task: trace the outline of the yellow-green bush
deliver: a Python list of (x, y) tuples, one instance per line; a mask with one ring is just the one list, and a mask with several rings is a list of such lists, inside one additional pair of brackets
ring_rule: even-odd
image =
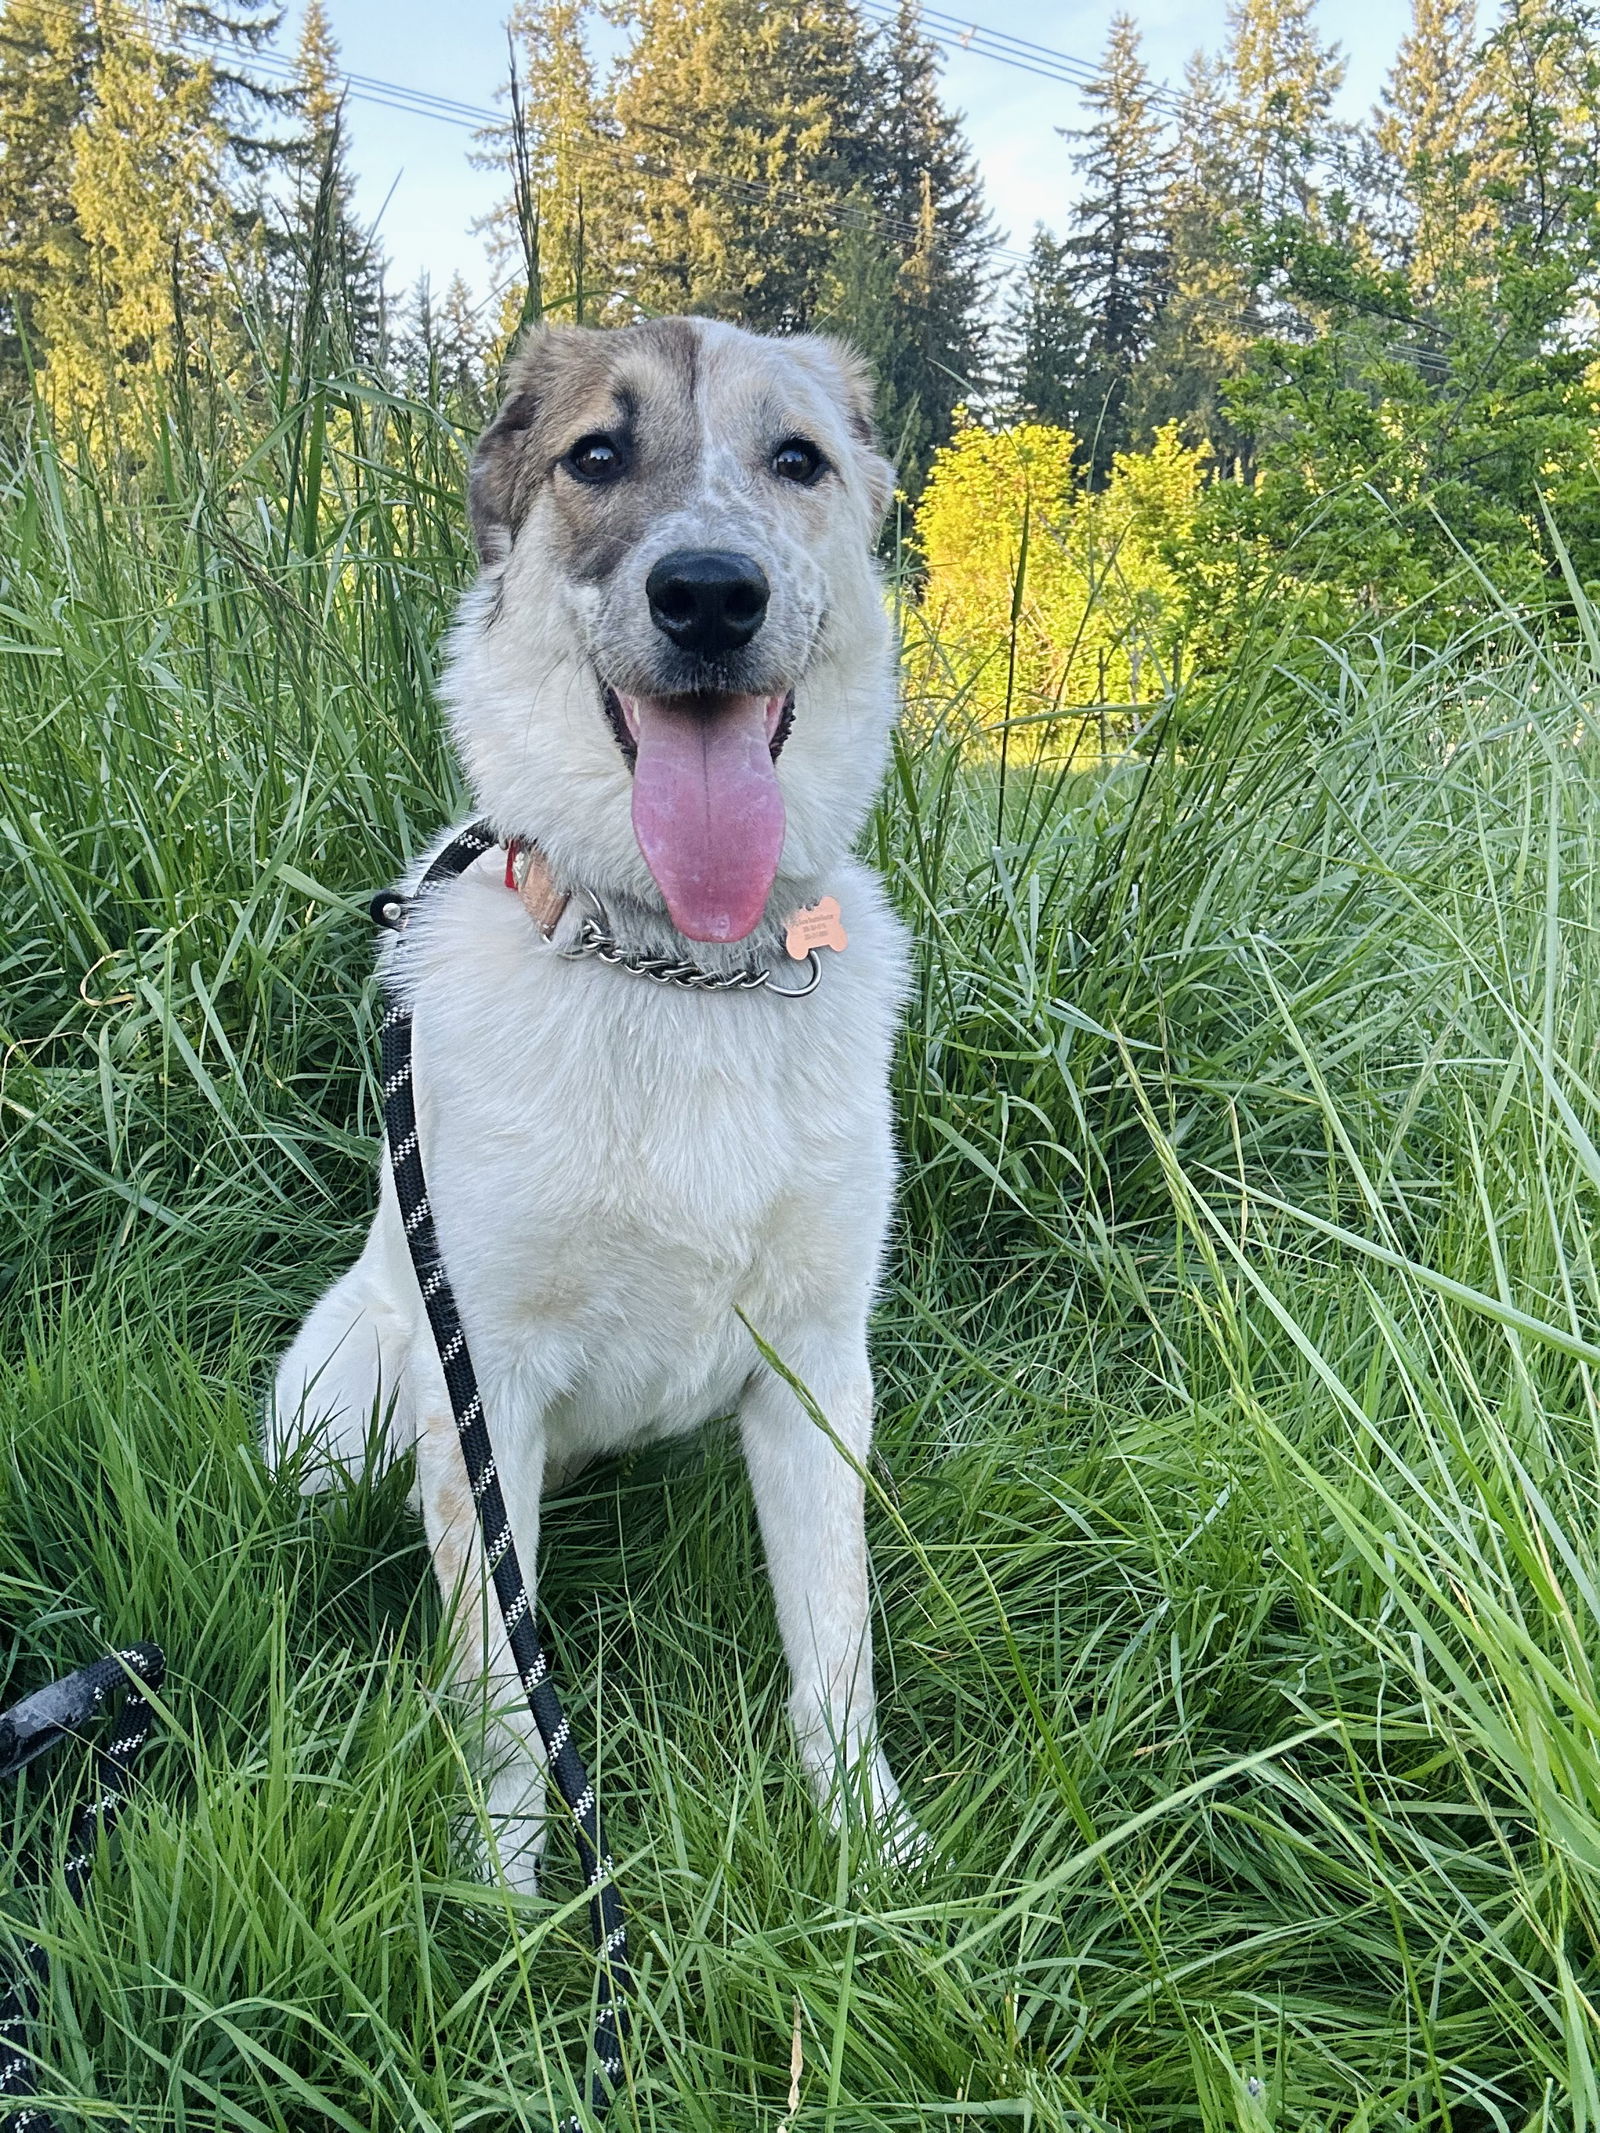
[(935, 458), (915, 523), (927, 575), (910, 633), (912, 663), (924, 688), (956, 699), (981, 727), (1100, 706), (1132, 707), (1158, 699), (1171, 684), (1182, 641), (1183, 586), (1171, 559), (1193, 523), (1205, 475), (1205, 451), (1182, 444), (1175, 425), (1164, 427), (1146, 452), (1119, 455), (1104, 492), (1084, 492), (1075, 469), (1075, 439), (1065, 429), (1030, 422), (997, 429), (969, 422)]

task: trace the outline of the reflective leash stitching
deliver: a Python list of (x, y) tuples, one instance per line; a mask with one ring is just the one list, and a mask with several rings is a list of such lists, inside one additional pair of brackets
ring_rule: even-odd
[[(382, 1022), (381, 1064), (386, 1138), (404, 1232), (449, 1394), (483, 1546), (516, 1669), (546, 1750), (549, 1769), (571, 1817), (589, 1896), (590, 1926), (602, 1977), (592, 2039), (595, 2067), (589, 2105), (597, 2116), (605, 2112), (622, 2072), (630, 1983), (625, 1920), (603, 1834), (596, 1793), (577, 1749), (550, 1674), (515, 1547), (473, 1364), (439, 1248), (420, 1150), (413, 1090), (411, 1010), (392, 997)], [(481, 821), (461, 833), (434, 861), (418, 886), (418, 897), (437, 883), (456, 878), (499, 841)], [(391, 891), (373, 900), (373, 917), (400, 931), (407, 901)], [(578, 2120), (567, 2120), (562, 2133), (576, 2133)]]
[[(155, 1716), (149, 1695), (159, 1690), (166, 1666), (160, 1647), (142, 1643), (117, 1651), (27, 1697), (0, 1716), (0, 1777), (14, 1775), (27, 1764), (75, 1737), (99, 1715), (108, 1698), (121, 1699), (118, 1732), (98, 1753), (95, 1795), (74, 1811), (62, 1873), (70, 1895), (83, 1902), (98, 1836), (110, 1833), (131, 1790), (133, 1764), (146, 1742)], [(0, 1998), (0, 2099), (37, 2090), (36, 2063), (22, 2041), (36, 2015), (49, 1961), (41, 1944), (33, 1940), (22, 1947), (21, 1967)], [(0, 2133), (56, 2133), (56, 2122), (47, 2109), (35, 2103), (5, 2116)]]

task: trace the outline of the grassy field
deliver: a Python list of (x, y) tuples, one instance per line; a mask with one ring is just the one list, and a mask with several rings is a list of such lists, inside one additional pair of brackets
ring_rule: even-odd
[[(598, 1764), (635, 1929), (640, 2044), (618, 2123), (676, 2132), (1168, 2128), (1600, 2127), (1600, 994), (1600, 630), (1552, 650), (1485, 596), (1484, 637), (1420, 668), (1368, 644), (1284, 669), (1270, 641), (1245, 647), (1203, 730), (1090, 777), (1012, 764), (964, 763), (923, 703), (872, 834), (919, 944), (919, 983), (898, 1068), (906, 1188), (876, 1339), (882, 1415), (873, 1520), (890, 1745), (938, 1858), (909, 1879), (848, 1856), (811, 1813), (786, 1741), (775, 1634), (740, 1467), (725, 1434), (594, 1473), (549, 1513), (544, 1598), (573, 1712)], [(374, 1020), (364, 896), (462, 802), (429, 702), (437, 635), (463, 571), (459, 436), (376, 390), (295, 394), (282, 384), (275, 425), (183, 424), (168, 457), (91, 482), (37, 443), (0, 493), (0, 1166), (6, 1318), (0, 1374), (0, 1587), (8, 1699), (117, 1640), (155, 1635), (171, 1654), (168, 1722), (85, 1912), (18, 1869), (3, 1931), (43, 1918), (54, 1960), (39, 2079), (69, 2124), (248, 2129), (548, 2128), (581, 2066), (591, 1980), (576, 1872), (558, 1837), (539, 1902), (517, 1903), (461, 1874), (457, 1841), (470, 1794), (443, 1681), (438, 1613), (402, 1475), (307, 1506), (264, 1476), (252, 1422), (268, 1358), (361, 1233), (374, 1187)], [(34, 1852), (79, 1773), (69, 1766), (3, 1802), (8, 1852)]]

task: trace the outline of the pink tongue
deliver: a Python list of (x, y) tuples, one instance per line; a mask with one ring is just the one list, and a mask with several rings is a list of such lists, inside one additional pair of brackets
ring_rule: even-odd
[(784, 838), (785, 813), (769, 747), (770, 699), (759, 696), (732, 696), (695, 705), (645, 697), (629, 699), (625, 707), (637, 746), (631, 815), (637, 841), (678, 931), (694, 941), (722, 942), (743, 939), (758, 925), (775, 877)]

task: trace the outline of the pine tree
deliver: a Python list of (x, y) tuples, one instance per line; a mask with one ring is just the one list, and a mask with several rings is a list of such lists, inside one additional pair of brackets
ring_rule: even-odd
[(1173, 167), (1164, 118), (1142, 57), (1139, 30), (1131, 17), (1121, 12), (1113, 18), (1102, 68), (1083, 98), (1093, 116), (1088, 124), (1067, 134), (1084, 145), (1073, 159), (1085, 182), (1065, 249), (1070, 259), (1069, 286), (1089, 325), (1075, 429), (1085, 450), (1087, 479), (1094, 489), (1104, 486), (1116, 455), (1129, 444), (1128, 398), (1132, 374), (1150, 346), (1166, 294), (1170, 264), (1169, 199)]
[(901, 316), (900, 293), (901, 258), (899, 246), (888, 236), (868, 193), (859, 189), (843, 207), (843, 230), (835, 245), (823, 283), (815, 322), (848, 340), (866, 360), (879, 380), (878, 413), (886, 445), (892, 455), (905, 445), (907, 426), (915, 427), (915, 414), (897, 404), (891, 383), (900, 345)]
[[(156, 371), (171, 361), (178, 326), (209, 332), (222, 316), (215, 303), (224, 260), (238, 279), (252, 278), (262, 261), (267, 180), (288, 154), (288, 144), (259, 130), (264, 115), (286, 109), (292, 92), (267, 89), (230, 61), (230, 50), (252, 51), (275, 29), (282, 11), (245, 0), (230, 8), (199, 0), (8, 0), (0, 32), (0, 361), (18, 361), (23, 336), (57, 399), (76, 406), (122, 391), (142, 367)], [(191, 40), (203, 40), (221, 56), (197, 58)]]
[(0, 20), (0, 320), (0, 362), (9, 373), (42, 356), (37, 314), (40, 301), (74, 265), (74, 227), (71, 200), (71, 146), (74, 131), (83, 115), (99, 47), (98, 23), (89, 0), (8, 0)]
[(399, 306), (393, 350), (398, 370), (412, 396), (434, 407), (447, 407), (464, 426), (474, 427), (491, 413), (492, 354), (491, 335), (461, 273), (454, 273), (442, 299), (435, 296), (427, 275), (422, 275)]
[(1167, 206), (1170, 253), (1167, 295), (1146, 356), (1131, 384), (1128, 409), (1130, 432), (1142, 438), (1177, 420), (1190, 443), (1207, 445), (1217, 466), (1228, 472), (1237, 466), (1242, 446), (1227, 420), (1222, 404), (1223, 384), (1242, 370), (1251, 344), (1261, 329), (1241, 172), (1231, 151), (1230, 88), (1225, 67), (1198, 52), (1189, 59), (1174, 133), (1173, 172)]
[(1005, 325), (1007, 400), (1020, 418), (1070, 430), (1079, 418), (1082, 401), (1082, 372), (1086, 359), (1089, 322), (1076, 297), (1075, 261), (1066, 244), (1056, 241), (1041, 224), (1034, 233), (1027, 262), (1008, 306)]
[[(213, 119), (222, 131), (229, 175), (236, 180), (241, 174), (268, 175), (293, 156), (293, 146), (275, 129), (264, 134), (260, 128), (294, 112), (295, 90), (272, 88), (248, 70), (249, 57), (271, 42), (281, 26), (285, 10), (280, 0), (163, 0), (147, 17), (151, 37), (176, 56), (179, 46), (200, 44), (212, 47), (217, 55), (206, 61)], [(239, 53), (244, 66), (231, 64), (228, 53)]]
[(937, 50), (923, 31), (918, 0), (899, 0), (894, 20), (869, 53), (868, 112), (861, 153), (863, 192), (878, 210), (885, 239), (900, 255), (891, 343), (878, 362), (886, 437), (899, 451), (903, 480), (916, 493), (932, 453), (949, 436), (952, 410), (981, 389), (987, 362), (986, 312), (990, 289), (987, 256), (991, 233), (976, 167), (959, 119), (942, 101)]
[(1240, 171), (1245, 202), (1264, 223), (1289, 214), (1308, 218), (1314, 211), (1319, 169), (1335, 141), (1331, 107), (1344, 78), (1344, 63), (1336, 48), (1321, 41), (1313, 22), (1315, 0), (1235, 0), (1229, 11), (1228, 69), (1230, 96), (1223, 117)]
[(491, 349), (481, 312), (460, 270), (453, 274), (437, 313), (441, 374), (448, 392), (462, 403), (487, 410)]
[(216, 114), (215, 88), (208, 66), (177, 58), (158, 38), (151, 16), (124, 0), (97, 0), (101, 48), (86, 112), (70, 135), (69, 234), (65, 241), (72, 267), (42, 292), (37, 313), (48, 352), (47, 384), (54, 402), (63, 412), (109, 414), (113, 428), (147, 401), (152, 382), (189, 361), (194, 338), (205, 340), (214, 359), (222, 358), (223, 287), (218, 237), (223, 201), (219, 179), (228, 141)]
[(1343, 58), (1315, 32), (1313, 0), (1234, 0), (1228, 15), (1229, 41), (1220, 65), (1192, 61), (1178, 131), (1178, 171), (1171, 200), (1171, 291), (1149, 365), (1130, 401), (1133, 418), (1145, 432), (1176, 418), (1191, 442), (1206, 443), (1219, 470), (1242, 472), (1250, 465), (1250, 438), (1229, 419), (1228, 388), (1246, 369), (1253, 346), (1272, 332), (1298, 339), (1321, 331), (1322, 316), (1309, 315), (1296, 291), (1306, 277), (1298, 271), (1308, 253), (1346, 245), (1343, 195), (1324, 193), (1347, 140), (1331, 113), (1343, 75)]
[(301, 126), (289, 160), (294, 202), (290, 246), (299, 266), (301, 282), (326, 318), (338, 320), (345, 354), (366, 361), (376, 357), (382, 345), (384, 313), (384, 265), (374, 237), (360, 222), (354, 207), (355, 185), (349, 162), (343, 84), (338, 65), (338, 49), (322, 0), (306, 0), (296, 58), (294, 90)]
[(439, 354), (438, 320), (430, 277), (424, 271), (396, 306), (393, 352), (395, 367), (408, 392), (417, 399), (437, 403), (436, 385)]
[(1374, 130), (1374, 141), (1385, 198), (1375, 220), (1384, 254), (1407, 269), (1415, 296), (1423, 302), (1475, 273), (1492, 218), (1483, 183), (1486, 142), (1486, 82), (1478, 41), (1475, 0), (1412, 0), (1412, 21), (1387, 79)]
[(914, 0), (903, 0), (884, 32), (869, 36), (849, 0), (642, 0), (636, 37), (615, 86), (616, 151), (607, 157), (606, 225), (614, 231), (621, 310), (700, 310), (780, 332), (818, 324), (844, 332), (860, 346), (880, 375), (883, 429), (913, 486), (983, 367), (987, 228), (977, 177), (958, 120), (942, 105), (935, 49), (923, 33)]
[(849, 202), (863, 175), (868, 87), (862, 31), (848, 0), (793, 0), (779, 8), (760, 0), (641, 0), (636, 37), (618, 77), (613, 105), (620, 139), (609, 217), (617, 231), (617, 281), (626, 306), (645, 311), (698, 310), (774, 331), (805, 327), (818, 310)]

